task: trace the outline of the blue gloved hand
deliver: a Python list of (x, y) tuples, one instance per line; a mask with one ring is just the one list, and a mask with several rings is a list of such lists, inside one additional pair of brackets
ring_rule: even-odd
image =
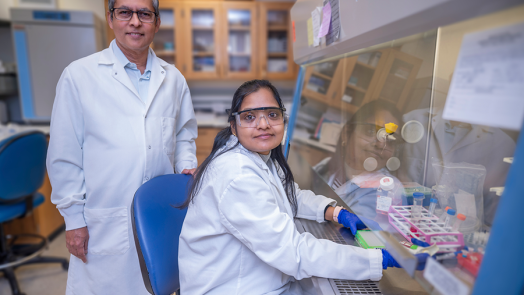
[(382, 264), (383, 269), (387, 269), (389, 267), (394, 267), (401, 268), (401, 267), (391, 255), (385, 249), (381, 249), (383, 257)]
[(374, 230), (382, 230), (379, 225), (375, 221), (364, 218), (360, 218), (356, 215), (344, 209), (342, 209), (339, 213), (337, 218), (339, 223), (345, 227), (350, 229), (353, 235), (356, 235), (357, 230), (361, 230), (367, 228)]
[(429, 247), (430, 245), (430, 244), (421, 240), (415, 238), (411, 238), (411, 243), (418, 246), (425, 247)]
[[(391, 255), (385, 249), (381, 249), (383, 255), (383, 259), (382, 264), (383, 269), (387, 269), (389, 267), (394, 267), (401, 268), (401, 267)], [(426, 261), (430, 255), (427, 253), (422, 253), (418, 254), (415, 254), (415, 258), (416, 257), (418, 262), (417, 265), (417, 270), (424, 270), (425, 265)]]

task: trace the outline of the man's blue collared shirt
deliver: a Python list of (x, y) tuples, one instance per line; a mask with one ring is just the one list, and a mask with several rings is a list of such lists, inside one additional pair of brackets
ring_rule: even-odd
[(112, 49), (114, 54), (121, 65), (123, 65), (126, 72), (139, 95), (141, 100), (145, 103), (147, 103), (149, 86), (151, 74), (152, 55), (149, 48), (147, 60), (146, 69), (142, 75), (136, 64), (130, 62), (127, 58), (115, 42)]

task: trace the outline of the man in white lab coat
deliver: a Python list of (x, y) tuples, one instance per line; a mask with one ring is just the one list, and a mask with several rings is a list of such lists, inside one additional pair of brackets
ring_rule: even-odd
[(157, 0), (110, 0), (107, 18), (116, 38), (107, 49), (71, 63), (64, 71), (57, 86), (51, 122), (51, 135), (47, 160), (47, 167), (53, 190), (51, 199), (65, 219), (67, 247), (71, 255), (66, 294), (148, 294), (143, 282), (133, 237), (130, 214), (130, 208), (134, 194), (140, 185), (157, 176), (172, 173), (193, 173), (197, 165), (195, 139), (197, 135), (197, 126), (188, 87), (184, 78), (175, 67), (158, 58), (149, 47), (160, 25)]

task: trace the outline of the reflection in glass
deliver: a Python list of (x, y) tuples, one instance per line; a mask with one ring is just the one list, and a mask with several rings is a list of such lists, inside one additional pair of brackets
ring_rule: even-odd
[[(377, 191), (381, 179), (385, 177), (392, 177), (395, 185), (392, 191), (400, 201), (402, 192), (402, 186), (400, 182), (386, 167), (388, 160), (397, 155), (400, 143), (400, 138), (381, 142), (377, 137), (377, 133), (388, 123), (393, 123), (402, 126), (402, 117), (395, 105), (390, 102), (382, 100), (376, 100), (362, 106), (343, 127), (338, 138), (334, 155), (325, 159), (318, 164), (314, 168), (319, 174), (351, 208), (357, 215), (372, 219), (376, 217), (377, 199)], [(374, 163), (372, 169), (367, 163)]]

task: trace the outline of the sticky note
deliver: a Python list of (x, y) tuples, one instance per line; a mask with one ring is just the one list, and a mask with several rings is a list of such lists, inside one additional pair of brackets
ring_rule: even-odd
[(312, 46), (314, 42), (313, 27), (313, 22), (312, 18), (309, 18), (307, 22), (307, 26), (308, 42), (308, 46)]
[(322, 21), (318, 37), (320, 38), (323, 37), (328, 33), (330, 24), (331, 22), (331, 6), (330, 2), (327, 2), (324, 6), (323, 8)]
[(311, 13), (312, 17), (313, 31), (313, 46), (319, 46), (320, 42), (320, 40), (318, 36), (319, 34), (321, 22), (321, 13), (322, 7), (316, 7)]

